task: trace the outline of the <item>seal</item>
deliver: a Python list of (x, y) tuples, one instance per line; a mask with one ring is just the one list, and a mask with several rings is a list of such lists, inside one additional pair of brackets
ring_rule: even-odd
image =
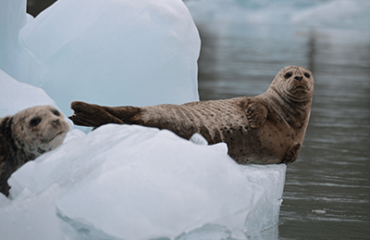
[(11, 175), (15, 171), (29, 160), (33, 160), (42, 154), (46, 152), (54, 149), (63, 142), (69, 129), (69, 124), (65, 121), (62, 113), (51, 106), (38, 106), (23, 110), (12, 116), (7, 116), (0, 119), (0, 190), (4, 195), (8, 196), (9, 192), (9, 185), (7, 184), (7, 180)]
[(97, 127), (107, 123), (134, 124), (171, 130), (181, 137), (188, 139), (196, 132), (205, 137), (209, 144), (224, 142), (228, 144), (228, 153), (238, 164), (255, 163), (261, 164), (290, 163), (297, 159), (304, 137), (310, 116), (314, 82), (312, 74), (309, 70), (298, 66), (289, 66), (280, 70), (265, 93), (254, 97), (239, 97), (230, 99), (192, 102), (181, 105), (168, 104), (144, 107), (125, 106), (121, 107), (109, 107), (90, 104), (78, 101), (72, 102), (71, 107), (75, 113), (69, 118), (77, 125)]

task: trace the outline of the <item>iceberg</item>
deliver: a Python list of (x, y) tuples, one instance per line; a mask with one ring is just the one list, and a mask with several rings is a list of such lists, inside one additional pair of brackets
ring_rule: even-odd
[(19, 37), (19, 32), (28, 22), (32, 21), (32, 17), (26, 13), (26, 0), (13, 0), (11, 1), (1, 0), (0, 15), (0, 69), (1, 69), (14, 78), (19, 80), (22, 79), (26, 82), (39, 77), (42, 70), (42, 64), (40, 64), (34, 59), (32, 54), (20, 44)]
[(282, 196), (284, 188), (285, 179), (286, 169), (286, 164), (279, 164), (277, 165), (252, 165), (240, 166), (244, 174), (247, 178), (249, 182), (253, 183), (263, 188), (264, 188), (264, 194), (261, 198), (257, 206), (249, 217), (247, 222), (245, 226), (248, 231), (253, 232), (258, 232), (262, 230), (266, 230), (272, 227), (278, 223), (278, 219), (281, 205), (283, 201)]
[[(9, 180), (12, 202), (0, 206), (0, 222), (6, 233), (17, 229), (16, 224), (20, 229), (26, 221), (31, 230), (26, 234), (39, 234), (44, 231), (54, 231), (55, 236), (71, 237), (75, 236), (79, 239), (99, 239), (99, 235), (105, 239), (150, 239), (184, 237), (188, 234), (193, 236), (195, 232), (204, 231), (209, 235), (222, 230), (229, 232), (230, 236), (241, 235), (246, 239), (243, 231), (249, 230), (247, 226), (252, 226), (251, 230), (263, 230), (275, 224), (278, 217), (277, 202), (281, 197), (286, 165), (272, 165), (267, 167), (267, 174), (263, 172), (266, 166), (240, 166), (227, 155), (227, 148), (194, 143), (181, 138), (169, 131), (139, 126), (109, 124), (99, 128), (85, 136), (73, 138), (56, 149), (41, 156), (34, 161), (29, 162), (13, 174)], [(32, 215), (37, 215), (41, 222), (52, 222), (55, 229), (40, 229), (40, 223), (31, 223)], [(10, 212), (13, 219), (19, 217), (19, 221), (9, 221)], [(27, 218), (22, 218), (22, 211), (27, 213)]]
[(182, 2), (177, 0), (139, 1), (134, 3), (129, 0), (114, 1), (110, 0), (59, 0), (28, 23), (25, 11), (26, 0), (5, 1), (1, 0), (1, 9), (0, 36), (5, 40), (0, 42), (0, 49), (7, 53), (0, 56), (0, 68), (19, 81), (40, 87), (55, 101), (65, 115), (71, 115), (70, 102), (78, 100), (112, 106), (123, 105), (136, 105), (140, 106), (167, 103), (181, 104), (187, 102), (199, 100), (197, 88), (197, 61), (200, 49), (200, 40), (198, 32), (188, 10)]
[[(46, 192), (37, 196), (33, 194), (28, 190), (26, 190), (16, 199), (5, 203), (0, 200), (0, 221), (1, 239), (5, 240), (44, 239), (54, 239), (59, 240), (64, 239), (60, 224), (55, 216), (55, 203), (57, 192), (53, 191)], [(6, 197), (0, 193), (0, 199)]]
[(50, 105), (58, 109), (58, 107), (54, 100), (47, 95), (43, 89), (33, 86), (29, 84), (19, 82), (2, 70), (0, 68), (0, 118), (9, 115), (13, 115), (18, 112), (24, 109), (36, 106), (43, 105)]

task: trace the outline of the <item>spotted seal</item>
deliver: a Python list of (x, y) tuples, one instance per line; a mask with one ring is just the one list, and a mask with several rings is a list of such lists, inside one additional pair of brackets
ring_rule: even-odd
[(56, 109), (50, 106), (38, 106), (23, 110), (12, 116), (7, 116), (0, 119), (0, 191), (7, 196), (9, 188), (7, 181), (11, 174), (28, 161), (34, 159), (42, 154), (55, 148), (62, 143), (69, 129), (69, 124), (65, 121), (62, 113)]
[(307, 69), (297, 66), (289, 66), (280, 70), (265, 93), (254, 97), (240, 97), (224, 100), (202, 101), (192, 102), (181, 105), (168, 104), (144, 107), (125, 106), (121, 107), (109, 107), (90, 104), (78, 101), (72, 102), (71, 107), (74, 111), (74, 115), (69, 118), (77, 125), (97, 127), (107, 123), (130, 124), (135, 124), (163, 129), (168, 129), (188, 140), (196, 131), (204, 136), (210, 145), (221, 142), (227, 143), (229, 155), (237, 162), (241, 164), (252, 163), (268, 164), (277, 163), (291, 163), (297, 159), (303, 141), (310, 115), (314, 83), (312, 73)]

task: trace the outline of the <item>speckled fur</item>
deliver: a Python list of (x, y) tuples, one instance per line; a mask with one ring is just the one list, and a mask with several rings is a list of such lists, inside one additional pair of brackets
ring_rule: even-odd
[[(9, 187), (7, 181), (11, 174), (28, 161), (34, 159), (42, 154), (55, 148), (62, 143), (69, 129), (69, 125), (64, 119), (62, 113), (50, 106), (38, 106), (21, 111), (13, 116), (7, 116), (0, 119), (0, 191), (7, 196), (9, 192)], [(40, 119), (39, 123), (34, 126), (29, 123), (35, 119)]]
[(167, 104), (147, 107), (108, 107), (78, 102), (73, 102), (71, 106), (75, 113), (70, 118), (78, 125), (98, 127), (107, 123), (136, 124), (170, 130), (188, 140), (196, 131), (204, 136), (210, 144), (222, 142), (228, 143), (229, 155), (237, 162), (241, 164), (252, 163), (289, 163), (296, 160), (303, 141), (310, 114), (314, 82), (311, 72), (303, 67), (289, 66), (279, 72), (266, 92), (256, 97), (242, 97), (224, 100), (205, 101), (193, 102), (180, 105)]

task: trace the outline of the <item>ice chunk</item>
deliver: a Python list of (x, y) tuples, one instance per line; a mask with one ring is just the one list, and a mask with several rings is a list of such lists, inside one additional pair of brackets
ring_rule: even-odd
[(188, 233), (185, 233), (177, 237), (175, 240), (193, 240), (206, 239), (213, 240), (230, 239), (232, 234), (231, 231), (224, 226), (215, 224), (206, 224), (206, 225), (202, 227), (192, 231)]
[(10, 199), (8, 199), (5, 195), (1, 194), (0, 195), (0, 208), (4, 207), (10, 204)]
[[(56, 198), (58, 194), (58, 189), (54, 187), (45, 192), (40, 195), (35, 195), (26, 188), (19, 197), (5, 206), (0, 206), (0, 224), (1, 240), (43, 239), (51, 239), (62, 240), (62, 232), (59, 220), (56, 216), (55, 205)], [(1, 197), (5, 196), (0, 193)]]
[(18, 40), (18, 34), (20, 29), (25, 25), (26, 21), (26, 6), (24, 0), (14, 0), (10, 1), (2, 0), (0, 2), (1, 7), (0, 8), (0, 54), (1, 52), (0, 61), (0, 68), (6, 71), (11, 74), (15, 74), (14, 64), (17, 59), (17, 55), (20, 51), (20, 46)]
[(175, 0), (141, 1), (133, 2), (129, 0), (114, 1), (110, 0), (60, 0), (43, 12), (34, 20), (25, 13), (26, 0), (0, 1), (0, 68), (19, 81), (43, 88), (56, 102), (64, 114), (71, 115), (70, 104), (75, 99), (105, 105), (153, 105), (163, 103), (181, 103), (198, 100), (197, 83), (197, 60), (200, 48), (200, 40), (197, 30), (189, 13), (182, 1)]
[(16, 80), (0, 69), (0, 118), (7, 115), (13, 115), (18, 112), (26, 108), (42, 105), (50, 105), (56, 108), (58, 108), (54, 100), (53, 100), (47, 95), (43, 89), (29, 85), (30, 84), (21, 83)]
[(235, 228), (244, 226), (244, 222), (263, 194), (262, 188), (248, 181), (238, 165), (230, 157), (207, 145), (198, 145), (177, 136), (170, 131), (138, 126), (108, 124), (83, 137), (73, 139), (51, 152), (45, 154), (34, 161), (29, 162), (12, 175), (9, 181), (11, 197), (18, 199), (26, 189), (37, 195), (45, 193), (54, 185), (61, 189), (55, 205), (60, 219), (75, 229), (74, 233), (92, 239), (98, 235), (118, 239), (147, 239), (163, 237), (173, 238), (212, 222), (233, 222)]
[(143, 0), (139, 1), (123, 0), (118, 1), (108, 0), (60, 0), (40, 14), (21, 30), (20, 37), (23, 46), (34, 55), (36, 59), (47, 67), (47, 72), (38, 78), (18, 79), (42, 88), (52, 97), (66, 114), (71, 114), (70, 105), (71, 101), (78, 100), (112, 106), (123, 105), (152, 105), (164, 103), (171, 103), (178, 104), (198, 100), (197, 83), (197, 61), (200, 49), (200, 37), (189, 12), (181, 0)]
[[(277, 223), (286, 167), (285, 165), (275, 165), (263, 166), (255, 165), (239, 166), (223, 152), (213, 146), (195, 144), (180, 138), (168, 131), (144, 127), (112, 124), (99, 128), (86, 136), (77, 136), (53, 151), (45, 154), (34, 161), (28, 163), (13, 174), (9, 181), (11, 195), (14, 199), (10, 208), (5, 200), (0, 207), (1, 211), (19, 212), (25, 210), (23, 202), (37, 202), (37, 196), (55, 196), (54, 206), (42, 215), (41, 222), (46, 222), (53, 216), (58, 219), (49, 220), (56, 224), (53, 230), (57, 236), (62, 232), (63, 237), (73, 239), (148, 239), (162, 237), (185, 239), (195, 239), (199, 237), (210, 239), (245, 239), (249, 236), (263, 236), (258, 231), (268, 228)], [(277, 236), (277, 231), (269, 231), (270, 236)], [(30, 218), (37, 213), (30, 211)], [(5, 213), (5, 226), (8, 226)], [(248, 232), (243, 232), (246, 226)], [(14, 216), (21, 217), (21, 213)]]
[(177, 240), (226, 240), (224, 239), (231, 240), (275, 240), (279, 238), (278, 231), (278, 225), (274, 225), (272, 228), (259, 232), (246, 232), (244, 233), (239, 230), (237, 235), (225, 226), (214, 224), (208, 224), (204, 226), (188, 233), (185, 233), (174, 239)]
[(40, 76), (42, 67), (42, 64), (39, 64), (26, 49), (19, 44), (19, 31), (24, 25), (32, 19), (26, 15), (26, 0), (0, 0), (0, 66), (1, 69), (16, 79), (21, 79), (24, 81), (29, 81)]
[(270, 228), (278, 223), (280, 208), (282, 201), (282, 196), (284, 188), (286, 170), (286, 166), (287, 165), (283, 164), (271, 165), (250, 165), (240, 166), (249, 181), (258, 185), (265, 189), (264, 194), (256, 208), (249, 217), (246, 223), (246, 229), (250, 231), (261, 231)]
[(193, 134), (191, 138), (188, 140), (196, 144), (203, 145), (208, 145), (208, 143), (206, 139), (201, 135), (198, 133), (194, 133), (196, 134)]

